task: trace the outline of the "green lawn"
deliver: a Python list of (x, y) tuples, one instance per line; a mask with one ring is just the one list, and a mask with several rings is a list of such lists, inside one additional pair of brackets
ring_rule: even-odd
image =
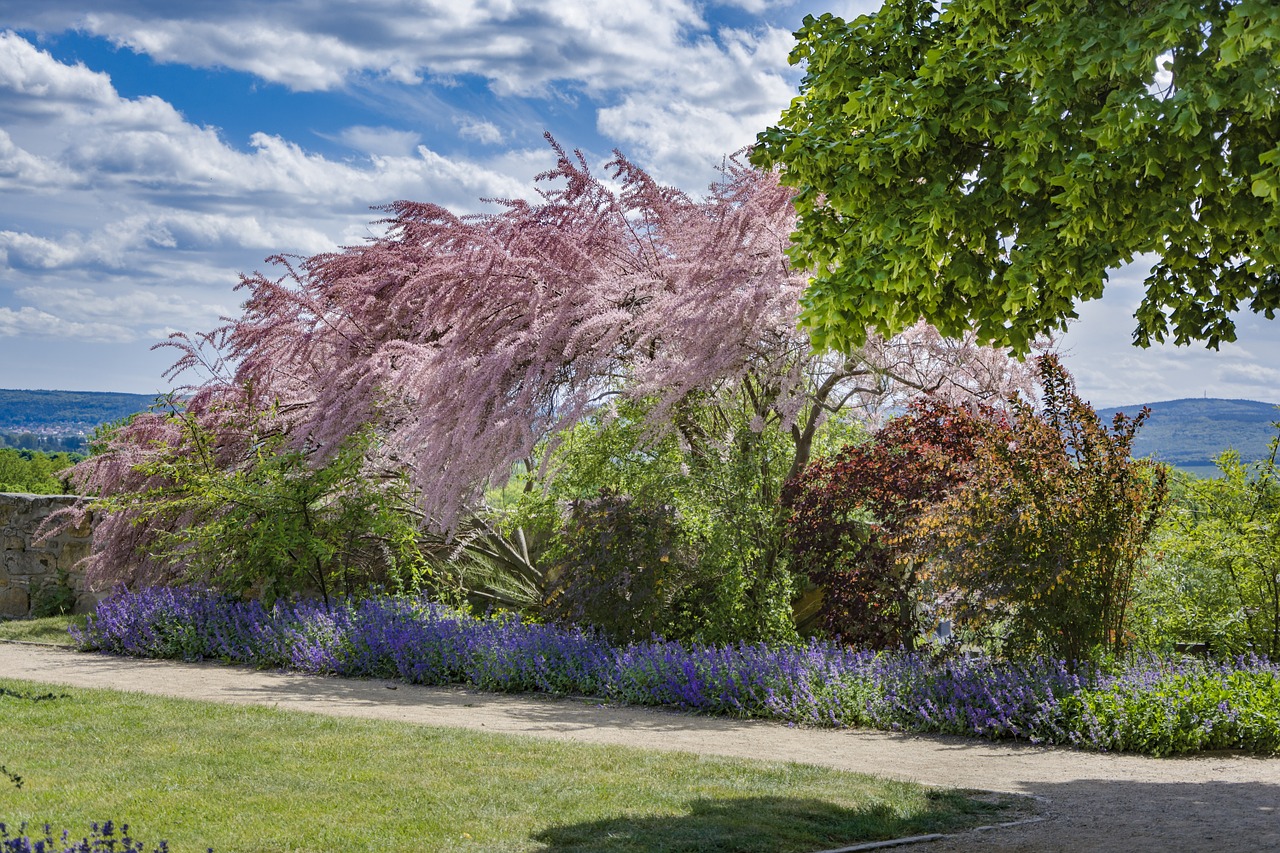
[(17, 640), (71, 646), (73, 642), (67, 631), (72, 624), (84, 626), (86, 617), (65, 615), (34, 619), (0, 620), (0, 640)]
[[(939, 790), (803, 765), (757, 762), (554, 742), (457, 730), (175, 700), (112, 691), (62, 688), (0, 678), (0, 763), (24, 779), (20, 789), (0, 778), (0, 822), (45, 824), (83, 836), (92, 820), (130, 822), (135, 836), (151, 846), (166, 838), (176, 853), (205, 850), (230, 851), (677, 851), (806, 851), (1012, 819), (1028, 808), (1026, 800)], [(30, 697), (51, 692), (57, 697), (35, 702)]]

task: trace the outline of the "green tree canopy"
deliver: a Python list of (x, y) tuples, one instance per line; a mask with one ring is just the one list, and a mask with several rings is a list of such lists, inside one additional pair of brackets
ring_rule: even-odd
[(1235, 339), (1234, 313), (1246, 307), (1272, 319), (1280, 299), (1280, 6), (1271, 0), (890, 0), (880, 12), (848, 22), (829, 14), (806, 18), (790, 61), (807, 65), (799, 94), (777, 125), (760, 134), (753, 158), (758, 166), (782, 166), (783, 181), (798, 188), (799, 223), (792, 260), (815, 272), (804, 298), (804, 320), (817, 344), (843, 350), (859, 344), (870, 329), (889, 336), (923, 318), (953, 337), (973, 327), (981, 340), (1025, 352), (1034, 338), (1073, 319), (1075, 301), (1100, 297), (1108, 272), (1144, 254), (1156, 256), (1136, 318), (1135, 342), (1204, 340), (1210, 347)]

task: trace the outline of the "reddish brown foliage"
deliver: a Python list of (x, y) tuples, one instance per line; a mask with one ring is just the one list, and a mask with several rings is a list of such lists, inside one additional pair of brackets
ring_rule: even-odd
[(1024, 400), (1012, 405), (1012, 429), (1007, 440), (980, 443), (974, 457), (973, 474), (965, 485), (929, 510), (916, 528), (915, 541), (922, 557), (936, 562), (948, 587), (957, 593), (956, 614), (970, 629), (1000, 643), (1006, 653), (1044, 653), (1071, 661), (1083, 660), (1103, 650), (1118, 654), (1124, 649), (1124, 628), (1136, 573), (1161, 512), (1167, 491), (1165, 468), (1150, 460), (1132, 459), (1133, 438), (1148, 416), (1147, 409), (1132, 419), (1117, 413), (1109, 429), (1076, 393), (1072, 379), (1054, 356), (1045, 356), (1037, 360), (1042, 394), (1039, 410)]
[(834, 456), (814, 462), (787, 486), (788, 541), (798, 569), (824, 590), (820, 616), (822, 628), (855, 646), (880, 649), (912, 646), (920, 629), (916, 590), (919, 578), (907, 559), (910, 545), (903, 539), (920, 514), (966, 480), (979, 446), (1002, 438), (1008, 427), (993, 410), (964, 408), (935, 401), (917, 401), (905, 415), (891, 420), (866, 443), (849, 446)]

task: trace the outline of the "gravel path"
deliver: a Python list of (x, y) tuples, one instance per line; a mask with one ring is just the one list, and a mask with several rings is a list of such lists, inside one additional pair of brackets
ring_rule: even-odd
[(1156, 759), (942, 737), (906, 736), (877, 732), (797, 728), (766, 722), (737, 720), (538, 696), (509, 696), (446, 688), (426, 688), (392, 682), (315, 677), (210, 663), (192, 664), (101, 656), (26, 644), (0, 643), (0, 676), (85, 687), (99, 687), (218, 702), (267, 705), (291, 710), (475, 729), (575, 741), (808, 763), (937, 785), (997, 790), (1034, 795), (1046, 800), (1046, 821), (958, 836), (909, 848), (924, 853), (971, 851), (1095, 851), (1099, 853), (1280, 851), (1280, 759), (1220, 754), (1194, 758)]

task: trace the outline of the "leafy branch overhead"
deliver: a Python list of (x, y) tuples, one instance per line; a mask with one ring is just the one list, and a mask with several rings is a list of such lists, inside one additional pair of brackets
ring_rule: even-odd
[(949, 336), (975, 328), (981, 341), (1026, 352), (1036, 336), (1064, 326), (1079, 301), (1100, 298), (1109, 272), (1133, 260), (1153, 259), (1136, 319), (1135, 343), (1203, 340), (1211, 347), (1235, 339), (1235, 313), (1246, 308), (1272, 319), (1280, 303), (1280, 10), (1273, 0), (1138, 0), (1081, 3), (1077, 0), (954, 0), (940, 5), (922, 0), (889, 0), (878, 13), (847, 22), (830, 14), (806, 18), (790, 60), (807, 66), (800, 93), (775, 126), (760, 134), (752, 160), (763, 167), (782, 166), (782, 182), (798, 188), (799, 223), (792, 259), (815, 272), (804, 298), (804, 320), (818, 344), (842, 350), (860, 344), (870, 331), (890, 336), (923, 318)]

